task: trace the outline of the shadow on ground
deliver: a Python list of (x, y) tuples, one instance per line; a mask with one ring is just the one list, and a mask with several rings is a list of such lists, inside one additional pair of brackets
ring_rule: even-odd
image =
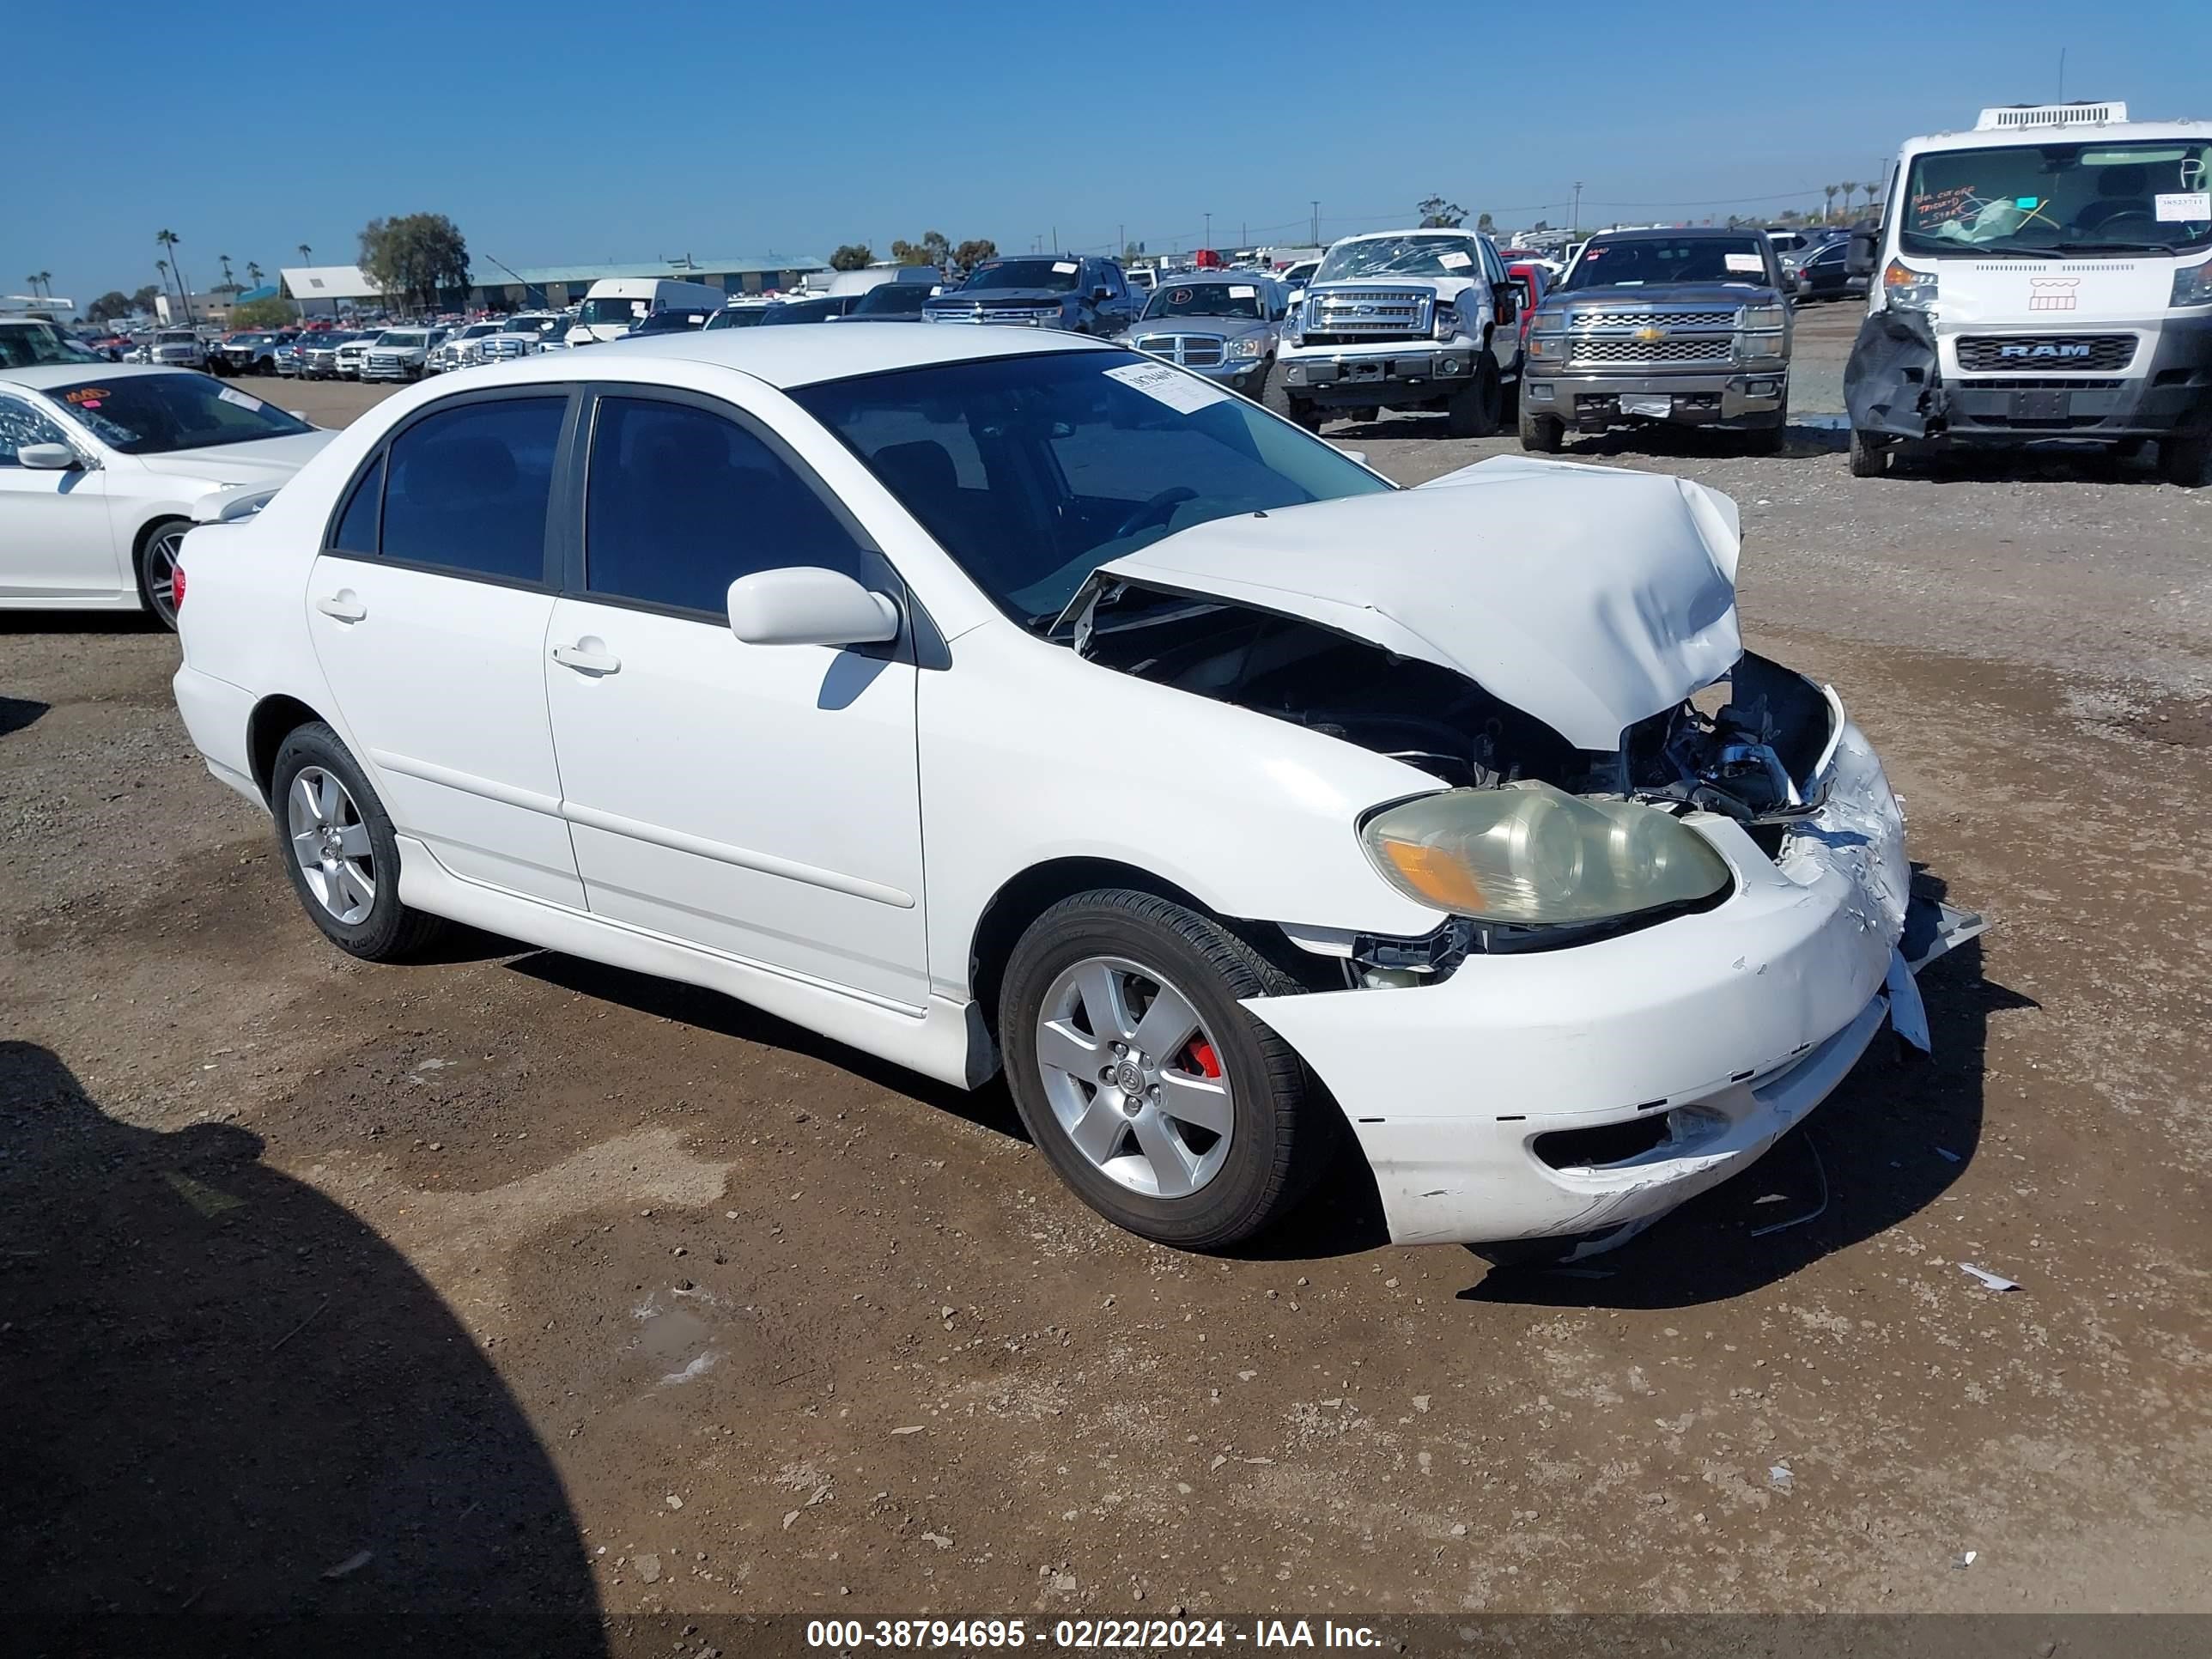
[(51, 1050), (12, 1041), (0, 1044), (0, 1472), (8, 1495), (0, 1549), (9, 1580), (11, 1640), (30, 1652), (437, 1652), (596, 1654), (605, 1650), (596, 1592), (560, 1479), (516, 1401), (434, 1290), (368, 1226), (329, 1198), (261, 1163), (258, 1138), (222, 1124), (150, 1133), (106, 1115)]

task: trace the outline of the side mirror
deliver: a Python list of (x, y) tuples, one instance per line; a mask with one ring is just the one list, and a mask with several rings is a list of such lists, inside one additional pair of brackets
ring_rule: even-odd
[(1331, 447), (1338, 448), (1340, 453), (1347, 459), (1363, 466), (1367, 465), (1368, 459), (1367, 452), (1346, 448), (1332, 443)]
[(848, 574), (818, 567), (789, 567), (750, 574), (731, 583), (726, 598), (731, 630), (740, 641), (755, 645), (817, 645), (843, 647), (885, 642), (897, 638), (901, 624), (899, 610), (887, 596), (870, 592)]
[(1870, 276), (1874, 271), (1878, 253), (1880, 231), (1873, 228), (1858, 228), (1850, 233), (1845, 262), (1847, 275), (1853, 276)]
[(70, 446), (62, 443), (35, 443), (20, 447), (16, 453), (19, 465), (27, 469), (52, 471), (71, 471), (82, 466), (82, 459)]
[(1496, 321), (1501, 325), (1516, 322), (1519, 311), (1519, 298), (1513, 283), (1510, 281), (1492, 285), (1493, 307)]
[(1091, 297), (1096, 301), (1105, 301), (1111, 298), (1111, 290), (1106, 286), (1102, 284), (1094, 288)]

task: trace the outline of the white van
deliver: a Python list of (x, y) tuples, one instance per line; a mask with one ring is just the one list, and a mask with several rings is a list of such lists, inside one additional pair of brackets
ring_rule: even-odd
[(2205, 483), (2212, 447), (2212, 122), (2130, 123), (2123, 103), (1987, 108), (1971, 131), (1912, 137), (1902, 146), (1886, 192), (1881, 226), (1853, 234), (1850, 268), (1869, 277), (1869, 314), (1845, 375), (1853, 474), (1880, 477), (1899, 441), (2015, 446), (2053, 439), (2101, 441), (2131, 452), (2154, 440), (2166, 478), (2188, 486)]
[(576, 346), (618, 338), (644, 318), (661, 311), (681, 309), (720, 311), (729, 297), (722, 289), (699, 283), (663, 278), (606, 278), (593, 283), (588, 289), (577, 318), (567, 334), (568, 344)]

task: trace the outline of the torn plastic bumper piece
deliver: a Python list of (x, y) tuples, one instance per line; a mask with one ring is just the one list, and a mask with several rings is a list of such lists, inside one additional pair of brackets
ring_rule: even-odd
[(1942, 380), (1938, 346), (1927, 313), (1894, 306), (1870, 313), (1863, 324), (1844, 370), (1844, 399), (1853, 429), (1905, 438), (1925, 438), (1932, 422), (1940, 425), (1948, 410), (1949, 395)]

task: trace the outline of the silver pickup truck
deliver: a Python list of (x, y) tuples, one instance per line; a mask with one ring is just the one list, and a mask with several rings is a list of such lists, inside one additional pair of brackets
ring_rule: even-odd
[(1569, 429), (1589, 433), (1645, 422), (1719, 426), (1741, 432), (1754, 453), (1778, 452), (1786, 429), (1792, 319), (1779, 262), (1768, 238), (1758, 231), (1679, 229), (1608, 232), (1592, 237), (1559, 287), (1547, 294), (1531, 321), (1519, 410), (1519, 434), (1525, 450), (1555, 453)]

